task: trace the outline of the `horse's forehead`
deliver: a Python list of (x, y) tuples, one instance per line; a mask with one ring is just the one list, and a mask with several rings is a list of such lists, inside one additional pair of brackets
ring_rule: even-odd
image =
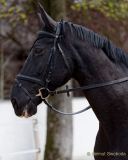
[(40, 37), (45, 38), (43, 37), (47, 38), (45, 37), (50, 38), (55, 38), (56, 35), (52, 33), (43, 31), (39, 31), (38, 33), (38, 37), (42, 38)]
[(55, 37), (55, 35), (53, 34), (41, 31), (39, 33), (38, 31), (37, 37), (34, 44), (40, 44), (45, 43), (46, 44), (52, 42)]
[(34, 42), (34, 46), (39, 45), (47, 45), (52, 43), (53, 42), (53, 38), (49, 38), (44, 36), (42, 37), (38, 37), (35, 43)]

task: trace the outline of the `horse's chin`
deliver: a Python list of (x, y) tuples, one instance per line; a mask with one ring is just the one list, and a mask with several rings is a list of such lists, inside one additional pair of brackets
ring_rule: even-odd
[(37, 112), (37, 105), (35, 105), (31, 100), (29, 103), (24, 106), (25, 107), (18, 105), (17, 107), (15, 103), (13, 103), (14, 110), (16, 115), (21, 118), (25, 117), (23, 118), (28, 118), (36, 114)]
[(37, 112), (37, 105), (35, 105), (31, 100), (24, 108), (21, 116), (27, 118), (28, 118), (36, 114)]
[(36, 113), (31, 113), (31, 115), (28, 111), (28, 110), (25, 109), (22, 114), (22, 115), (18, 117), (23, 118), (29, 118), (35, 115), (37, 113), (35, 112)]
[(28, 118), (32, 116), (34, 116), (29, 114), (27, 109), (24, 109), (22, 115), (18, 117), (24, 118), (22, 117), (27, 118)]

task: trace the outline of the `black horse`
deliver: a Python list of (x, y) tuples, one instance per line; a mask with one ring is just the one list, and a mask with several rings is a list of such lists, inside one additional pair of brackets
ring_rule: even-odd
[[(118, 48), (110, 41), (107, 38), (103, 37), (84, 27), (68, 22), (61, 21), (60, 23), (55, 22), (44, 10), (41, 6), (40, 9), (40, 13), (43, 23), (43, 31), (39, 32), (38, 36), (23, 67), (14, 84), (11, 95), (11, 99), (16, 115), (21, 116), (29, 117), (35, 114), (37, 110), (37, 107), (48, 94), (52, 91), (66, 83), (69, 79), (73, 78), (77, 80), (81, 86), (107, 82), (120, 79), (125, 77), (126, 78), (128, 74), (128, 56), (122, 49)], [(96, 139), (94, 154), (96, 160), (128, 160), (127, 153), (128, 155), (128, 88), (127, 90), (128, 83), (126, 80), (125, 82), (102, 87), (84, 91), (84, 93), (99, 121), (99, 130)]]

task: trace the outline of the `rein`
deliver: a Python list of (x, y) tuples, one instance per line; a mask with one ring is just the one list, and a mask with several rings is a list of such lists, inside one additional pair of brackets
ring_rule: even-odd
[[(77, 112), (73, 113), (68, 113), (62, 112), (56, 109), (55, 107), (48, 103), (48, 101), (46, 100), (50, 95), (52, 96), (62, 94), (66, 92), (68, 97), (70, 94), (70, 92), (80, 91), (81, 90), (85, 90), (87, 91), (95, 89), (100, 88), (117, 84), (123, 83), (128, 81), (128, 77), (126, 77), (119, 79), (106, 82), (95, 84), (85, 86), (74, 88), (68, 88), (68, 86), (66, 86), (66, 89), (60, 90), (51, 91), (48, 89), (48, 85), (51, 81), (52, 73), (52, 71), (54, 67), (54, 57), (56, 49), (60, 50), (59, 51), (69, 72), (70, 73), (71, 73), (70, 69), (69, 64), (65, 55), (58, 41), (58, 40), (61, 35), (60, 36), (62, 24), (64, 22), (59, 22), (57, 26), (56, 34), (55, 35), (50, 33), (45, 32), (43, 33), (54, 37), (54, 45), (52, 49), (51, 47), (50, 54), (48, 60), (48, 62), (46, 68), (44, 72), (45, 76), (45, 82), (42, 81), (42, 80), (32, 77), (20, 74), (16, 76), (16, 82), (21, 89), (25, 92), (32, 102), (32, 97), (28, 91), (21, 85), (23, 84), (18, 81), (21, 80), (28, 81), (34, 83), (35, 83), (41, 86), (40, 90), (39, 88), (39, 92), (36, 96), (41, 98), (44, 103), (50, 108), (54, 111), (61, 114), (66, 115), (75, 115), (86, 111), (90, 109), (92, 107), (90, 106), (89, 106), (86, 108)], [(36, 40), (37, 41), (39, 38)]]
[(86, 90), (86, 91), (95, 89), (100, 88), (107, 86), (109, 86), (121, 83), (128, 81), (128, 77), (126, 77), (119, 79), (110, 81), (97, 84), (94, 84), (81, 87), (74, 88), (70, 88), (66, 87), (66, 89), (62, 90), (49, 91), (48, 89), (49, 96), (50, 95), (54, 95), (66, 93), (69, 94), (70, 92), (81, 91)]

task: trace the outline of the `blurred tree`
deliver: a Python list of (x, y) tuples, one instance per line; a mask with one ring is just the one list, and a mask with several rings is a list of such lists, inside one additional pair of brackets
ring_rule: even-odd
[(3, 101), (4, 97), (4, 71), (5, 70), (1, 69), (3, 65), (4, 61), (4, 57), (3, 48), (1, 44), (0, 49), (0, 99), (2, 99)]
[[(128, 1), (126, 0), (111, 0), (107, 1), (103, 0), (74, 0), (74, 4), (73, 2), (69, 7), (68, 5), (68, 16), (71, 17), (72, 21), (76, 23), (84, 25), (88, 28), (92, 29), (92, 30), (105, 36), (112, 40), (113, 42), (117, 44), (117, 46), (124, 48), (126, 51), (127, 53), (128, 49), (128, 20), (127, 22), (128, 14)], [(124, 9), (122, 9), (123, 7), (121, 6), (124, 6)]]
[[(45, 160), (51, 160), (55, 159), (56, 160), (71, 160), (72, 158), (73, 133), (72, 118), (71, 116), (63, 116), (59, 114), (57, 114), (53, 112), (48, 112), (47, 125), (47, 137), (45, 153)], [(64, 18), (66, 15), (66, 4), (65, 0), (44, 0), (42, 1), (44, 5), (44, 6), (48, 12), (54, 19), (59, 20), (62, 18)], [(50, 98), (49, 101), (52, 105), (57, 106), (60, 106), (56, 108), (62, 111), (62, 110), (66, 112), (72, 112), (71, 98), (67, 98), (66, 94), (52, 98)], [(70, 82), (69, 86), (71, 84)], [(64, 107), (59, 107), (62, 106)]]
[(110, 1), (102, 0), (78, 0), (74, 2), (77, 2), (72, 5), (72, 9), (77, 10), (82, 10), (85, 15), (87, 14), (88, 10), (93, 9), (91, 10), (95, 10), (99, 12), (100, 12), (106, 16), (109, 17), (113, 18), (115, 20), (123, 19), (128, 17), (128, 0), (108, 0)]
[[(19, 70), (20, 69), (23, 62), (27, 55), (27, 51), (31, 45), (35, 37), (35, 32), (38, 30), (39, 26), (38, 26), (36, 18), (34, 16), (34, 12), (36, 11), (34, 8), (35, 5), (32, 0), (27, 0), (29, 1), (23, 0), (17, 0), (19, 1), (14, 0), (10, 1), (11, 0), (0, 0), (0, 45), (1, 43), (0, 49), (2, 46), (2, 51), (4, 51), (3, 55), (4, 59), (4, 61), (2, 65), (0, 65), (0, 77), (6, 81), (4, 82), (1, 81), (0, 89), (2, 90), (3, 85), (4, 87), (4, 92), (1, 96), (7, 98), (9, 97), (10, 87), (11, 82), (15, 76), (15, 75)], [(0, 53), (2, 57), (2, 52), (0, 52)], [(29, 20), (31, 19), (31, 16), (33, 20)], [(6, 83), (6, 85), (3, 84)]]
[(4, 19), (8, 20), (8, 23), (14, 27), (15, 26), (20, 23), (26, 23), (28, 18), (27, 18), (30, 13), (34, 12), (33, 9), (33, 3), (32, 3), (33, 1), (32, 0), (28, 0), (27, 2), (24, 0), (25, 1), (21, 0), (22, 1), (18, 0), (19, 1), (11, 0), (13, 1), (5, 0), (0, 0), (0, 19), (3, 20), (1, 19), (6, 20)]

